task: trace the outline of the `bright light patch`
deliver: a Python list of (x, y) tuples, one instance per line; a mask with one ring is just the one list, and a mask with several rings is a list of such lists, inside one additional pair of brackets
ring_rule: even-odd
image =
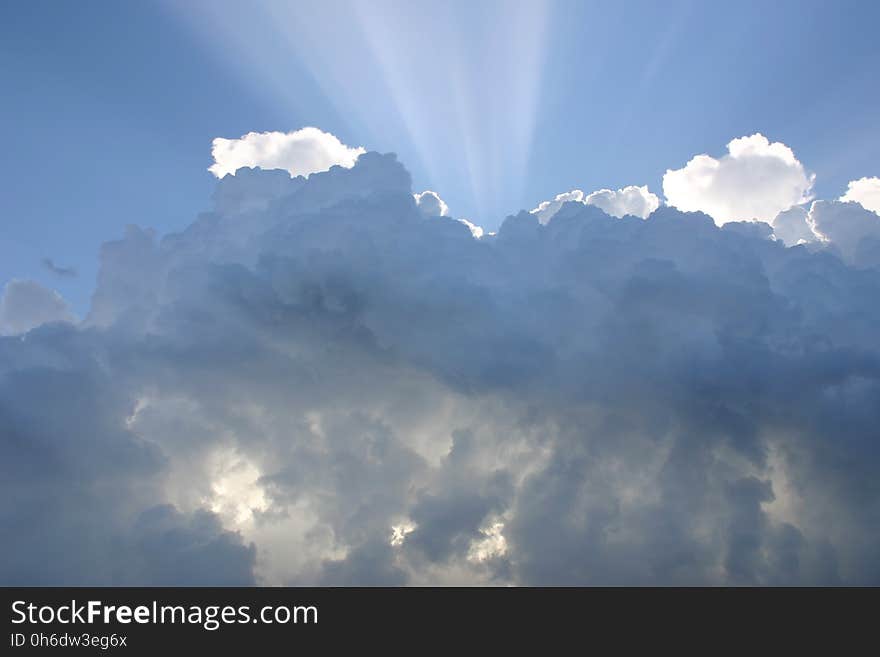
[(472, 562), (482, 562), (497, 557), (503, 556), (506, 554), (508, 547), (506, 539), (502, 533), (505, 525), (501, 522), (496, 522), (490, 526), (480, 530), (483, 537), (472, 542), (468, 554), (468, 560)]
[(397, 525), (391, 527), (391, 532), (390, 545), (397, 547), (404, 543), (407, 535), (411, 533), (416, 529), (416, 525), (410, 521), (407, 520)]
[(211, 484), (211, 495), (203, 501), (211, 510), (221, 516), (226, 522), (237, 526), (246, 525), (252, 521), (255, 513), (266, 511), (270, 506), (264, 490), (260, 484), (261, 472), (254, 464), (233, 451), (225, 451), (216, 457), (214, 478)]

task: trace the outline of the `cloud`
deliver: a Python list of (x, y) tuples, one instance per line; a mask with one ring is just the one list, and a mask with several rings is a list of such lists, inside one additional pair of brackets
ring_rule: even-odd
[(880, 266), (880, 217), (855, 202), (816, 201), (812, 205), (807, 217), (807, 222), (816, 236), (824, 242), (828, 243), (843, 256), (846, 261), (859, 266)]
[(794, 246), (803, 243), (813, 242), (818, 239), (807, 221), (808, 209), (803, 206), (799, 205), (793, 207), (778, 214), (772, 223), (774, 234), (787, 246)]
[(222, 528), (216, 516), (205, 508), (184, 513), (167, 503), (156, 503), (165, 496), (161, 477), (166, 457), (156, 444), (143, 440), (132, 428), (131, 387), (114, 367), (112, 374), (100, 363), (100, 350), (124, 347), (109, 336), (79, 330), (67, 323), (36, 328), (24, 339), (0, 337), (0, 488), (0, 522), (5, 529), (0, 562), (0, 581), (7, 585), (252, 585), (255, 548), (242, 543), (240, 534)]
[(427, 190), (420, 193), (414, 194), (414, 198), (420, 211), (427, 216), (446, 216), (448, 213), (448, 206), (440, 197), (436, 192)]
[[(431, 190), (427, 190), (420, 193), (413, 194), (413, 197), (420, 212), (427, 217), (445, 217), (449, 216), (449, 210), (447, 205), (437, 193)], [(484, 232), (483, 228), (466, 219), (458, 218), (456, 220), (467, 227), (475, 239), (479, 239), (483, 236)]]
[(0, 549), (0, 582), (8, 584), (710, 584), (880, 584), (876, 428), (880, 422), (880, 268), (870, 265), (873, 214), (852, 203), (813, 204), (808, 217), (825, 241), (789, 249), (763, 223), (717, 225), (709, 216), (662, 206), (648, 216), (615, 218), (583, 202), (568, 204), (547, 224), (528, 211), (507, 217), (495, 236), (475, 240), (467, 224), (446, 216), (426, 217), (413, 199), (410, 175), (394, 156), (364, 153), (350, 169), (337, 167), (304, 178), (257, 170), (219, 179), (212, 207), (180, 233), (163, 236), (134, 225), (101, 249), (100, 274), (87, 321), (36, 326), (24, 337), (0, 337), (0, 523), (9, 530)]
[(856, 202), (866, 209), (880, 215), (880, 178), (876, 177), (862, 177), (864, 178), (849, 182), (847, 192), (838, 200), (846, 202), (847, 201)]
[(72, 267), (65, 267), (56, 265), (52, 259), (48, 258), (44, 258), (42, 261), (43, 266), (54, 275), (64, 278), (74, 278), (78, 275), (76, 269)]
[(541, 224), (547, 224), (560, 209), (564, 203), (571, 202), (583, 203), (585, 198), (584, 191), (576, 189), (556, 195), (553, 200), (543, 201), (530, 212), (536, 215)]
[(32, 280), (13, 279), (6, 284), (0, 297), (0, 335), (21, 334), (45, 323), (56, 322), (72, 322), (76, 321), (67, 303), (58, 292), (46, 288)]
[(235, 175), (236, 171), (243, 167), (287, 170), (291, 176), (307, 176), (313, 173), (327, 170), (336, 165), (351, 169), (359, 156), (366, 151), (361, 147), (353, 148), (345, 145), (336, 136), (313, 127), (308, 127), (290, 132), (250, 132), (237, 139), (215, 138), (212, 143), (212, 156), (215, 162), (208, 168), (216, 177), (221, 178), (229, 174)]
[(704, 154), (695, 156), (680, 170), (667, 170), (663, 178), (663, 190), (668, 204), (687, 212), (700, 211), (711, 215), (719, 225), (730, 221), (749, 220), (772, 221), (781, 211), (810, 200), (814, 175), (808, 173), (789, 147), (779, 142), (771, 142), (759, 132), (750, 136), (734, 139), (727, 144), (728, 153), (719, 159)]
[(622, 217), (626, 215), (630, 215), (645, 219), (660, 206), (659, 198), (648, 190), (647, 186), (628, 186), (618, 190), (603, 189), (591, 193), (584, 199), (584, 203), (597, 206), (610, 215), (616, 217)]
[(582, 191), (577, 189), (558, 195), (552, 200), (543, 202), (530, 212), (537, 215), (540, 222), (545, 225), (560, 209), (565, 202), (576, 202), (599, 207), (607, 214), (618, 218), (628, 215), (646, 218), (660, 206), (659, 198), (648, 190), (647, 186), (628, 186), (617, 190), (603, 189), (595, 191), (587, 195)]
[(457, 220), (467, 226), (470, 231), (472, 235), (475, 239), (479, 239), (483, 237), (484, 233), (484, 229), (482, 227), (475, 224), (466, 219), (457, 219)]

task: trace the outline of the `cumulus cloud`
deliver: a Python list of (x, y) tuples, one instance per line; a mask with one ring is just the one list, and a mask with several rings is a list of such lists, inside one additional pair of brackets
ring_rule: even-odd
[(807, 220), (808, 210), (805, 206), (797, 205), (778, 214), (772, 223), (774, 235), (787, 246), (793, 246), (804, 243), (812, 242), (818, 239)]
[(628, 186), (618, 190), (603, 189), (591, 193), (584, 199), (584, 203), (597, 206), (610, 215), (618, 218), (627, 215), (635, 216), (644, 219), (659, 207), (660, 203), (659, 198), (648, 190), (647, 186)]
[(862, 266), (880, 265), (880, 217), (855, 202), (838, 202), (816, 201), (812, 205), (807, 217), (807, 222), (816, 236), (822, 241), (830, 244), (850, 263)]
[[(447, 205), (439, 195), (435, 191), (427, 190), (420, 193), (412, 194), (417, 207), (422, 214), (427, 217), (445, 217), (449, 216), (449, 209)], [(474, 238), (478, 239), (482, 237), (484, 233), (484, 229), (468, 220), (463, 218), (458, 218), (455, 220), (468, 228)]]
[(728, 153), (717, 159), (705, 154), (695, 156), (680, 170), (667, 170), (663, 178), (663, 190), (668, 204), (686, 212), (698, 211), (707, 213), (720, 225), (729, 221), (751, 220), (772, 221), (781, 211), (810, 200), (814, 175), (808, 173), (789, 147), (779, 142), (771, 142), (760, 133), (731, 140), (727, 145)]
[(0, 335), (20, 334), (43, 324), (53, 322), (72, 322), (76, 320), (67, 303), (58, 292), (47, 288), (32, 280), (13, 279), (6, 284), (0, 297)]
[(427, 190), (413, 195), (417, 206), (421, 212), (427, 216), (446, 216), (448, 213), (448, 206), (435, 191)]
[(862, 177), (864, 178), (849, 182), (847, 192), (838, 200), (846, 202), (849, 201), (858, 203), (868, 210), (880, 215), (880, 178), (876, 177)]
[(603, 189), (595, 191), (587, 195), (581, 190), (576, 189), (556, 196), (553, 200), (542, 202), (530, 212), (536, 215), (542, 224), (547, 224), (566, 202), (576, 202), (599, 207), (608, 215), (619, 218), (628, 215), (639, 217), (643, 219), (647, 217), (660, 206), (660, 199), (648, 190), (647, 186), (628, 186), (617, 190)]
[(410, 176), (394, 156), (366, 153), (349, 169), (336, 167), (304, 178), (257, 170), (219, 180), (213, 206), (182, 232), (163, 237), (137, 226), (103, 247), (96, 292), (86, 323), (40, 325), (25, 336), (0, 338), (0, 523), (9, 530), (0, 549), (0, 582), (7, 584), (799, 584), (880, 584), (876, 428), (880, 423), (880, 269), (863, 266), (872, 233), (860, 227), (858, 240), (840, 226), (852, 209), (878, 219), (854, 203), (813, 204), (809, 222), (825, 237), (812, 248), (786, 248), (764, 224), (732, 224), (720, 230), (709, 216), (661, 206), (647, 218), (615, 217), (582, 202), (569, 204), (548, 223), (528, 211), (508, 217), (492, 239), (475, 239), (466, 224), (446, 216), (426, 217), (413, 200)]
[(221, 178), (244, 167), (267, 169), (279, 169), (288, 171), (291, 176), (304, 176), (326, 170), (336, 165), (351, 169), (359, 156), (366, 151), (361, 147), (355, 148), (343, 144), (336, 136), (313, 127), (308, 127), (290, 132), (250, 132), (237, 139), (215, 138), (212, 143), (212, 155), (215, 162), (208, 168), (216, 177)]
[(461, 218), (457, 220), (465, 225), (470, 231), (473, 237), (476, 239), (482, 238), (484, 234), (484, 229), (480, 226), (477, 225), (466, 219)]
[(551, 200), (542, 202), (530, 212), (536, 215), (541, 224), (547, 224), (552, 218), (561, 208), (566, 202), (574, 202), (583, 203), (585, 198), (584, 191), (577, 189), (557, 195)]

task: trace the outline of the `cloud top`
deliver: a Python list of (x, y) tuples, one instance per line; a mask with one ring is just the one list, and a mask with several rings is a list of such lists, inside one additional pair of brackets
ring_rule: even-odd
[(629, 215), (645, 219), (660, 206), (660, 201), (658, 197), (649, 191), (647, 186), (628, 186), (618, 190), (602, 189), (591, 193), (584, 199), (584, 203), (597, 206), (610, 215), (618, 218)]
[(444, 216), (448, 215), (448, 206), (435, 191), (427, 190), (420, 193), (414, 194), (414, 198), (420, 211), (427, 216)]
[(856, 202), (866, 209), (880, 215), (880, 178), (876, 177), (864, 177), (857, 180), (849, 182), (847, 192), (839, 199), (842, 201), (849, 201)]
[(536, 215), (542, 224), (547, 224), (566, 202), (576, 202), (601, 208), (606, 214), (618, 218), (629, 215), (645, 219), (661, 205), (658, 197), (649, 191), (647, 186), (627, 186), (619, 190), (601, 189), (586, 195), (581, 189), (576, 189), (557, 195), (551, 200), (542, 202), (530, 212)]
[(313, 127), (308, 127), (290, 132), (250, 132), (237, 139), (215, 138), (212, 143), (212, 155), (214, 162), (208, 170), (220, 179), (228, 174), (234, 175), (237, 170), (243, 167), (286, 170), (293, 176), (307, 176), (313, 173), (324, 171), (335, 165), (351, 169), (359, 156), (366, 151), (361, 147), (353, 148), (344, 144), (334, 135)]
[(42, 324), (54, 322), (72, 322), (76, 320), (67, 303), (57, 291), (49, 289), (32, 280), (13, 279), (6, 284), (0, 297), (0, 335), (12, 335), (24, 333)]
[[(414, 199), (410, 175), (394, 156), (369, 152), (352, 164), (301, 177), (255, 168), (218, 180), (212, 206), (182, 232), (165, 236), (134, 226), (101, 249), (100, 273), (87, 322), (51, 323), (65, 311), (46, 288), (18, 281), (5, 291), (0, 316), (28, 333), (0, 338), (0, 517), (8, 531), (0, 547), (0, 584), (435, 584), (880, 584), (876, 433), (880, 420), (880, 218), (855, 202), (816, 202), (776, 218), (774, 225), (789, 243), (803, 240), (805, 225), (815, 241), (789, 249), (763, 222), (716, 223), (706, 214), (661, 205), (646, 217), (609, 215), (580, 191), (548, 221), (526, 210), (506, 218), (497, 233), (474, 239), (477, 228), (440, 212), (437, 194)], [(621, 190), (595, 198), (621, 201)]]
[(710, 215), (719, 225), (733, 221), (756, 220), (771, 222), (781, 211), (810, 200), (814, 178), (796, 158), (792, 149), (780, 142), (771, 142), (761, 133), (730, 140), (727, 146), (728, 153), (717, 159), (707, 154), (696, 155), (681, 169), (667, 171), (663, 178), (663, 189), (667, 203), (683, 211), (700, 211)]

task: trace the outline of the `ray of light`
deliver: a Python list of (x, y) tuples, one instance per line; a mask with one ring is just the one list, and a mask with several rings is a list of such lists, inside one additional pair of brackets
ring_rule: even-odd
[[(172, 10), (183, 17), (237, 74), (283, 107), (314, 117), (291, 72), (306, 72), (358, 143), (377, 150), (397, 150), (409, 167), (424, 170), (425, 181), (451, 201), (453, 212), (496, 227), (504, 212), (514, 211), (523, 201), (518, 196), (529, 160), (539, 99), (550, 3), (540, 0), (534, 2), (438, 3), (400, 3), (387, 0), (317, 3), (290, 3), (273, 1), (258, 3), (175, 3)], [(317, 115), (311, 122), (330, 130)], [(275, 126), (281, 130), (301, 126)]]

